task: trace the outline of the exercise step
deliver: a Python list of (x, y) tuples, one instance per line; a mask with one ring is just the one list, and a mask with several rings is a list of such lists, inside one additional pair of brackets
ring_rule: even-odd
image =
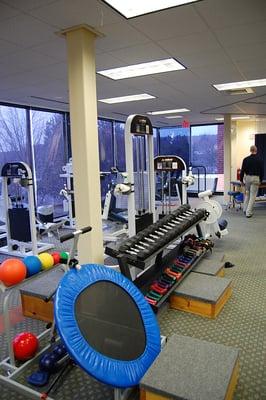
[(224, 270), (226, 259), (225, 254), (215, 253), (215, 251), (212, 253), (206, 254), (206, 258), (205, 256), (193, 269), (193, 272), (215, 276), (224, 277), (225, 273), (225, 268)]
[(201, 340), (194, 338), (174, 334), (170, 338), (161, 352), (140, 382), (140, 400), (197, 400), (201, 399), (208, 400), (232, 400), (234, 391), (237, 383), (239, 372), (239, 350), (234, 348)]
[(57, 287), (64, 273), (60, 265), (57, 267), (52, 269), (48, 272), (40, 277), (26, 283), (20, 288), (22, 308), (23, 315), (31, 318), (41, 320), (47, 322), (53, 322), (53, 303), (51, 300), (47, 302), (45, 300), (55, 293)]
[(200, 315), (204, 317), (212, 318), (216, 318), (232, 294), (232, 283), (231, 279), (224, 278), (191, 272), (180, 284), (172, 294), (170, 298), (170, 307), (174, 309), (180, 310)]

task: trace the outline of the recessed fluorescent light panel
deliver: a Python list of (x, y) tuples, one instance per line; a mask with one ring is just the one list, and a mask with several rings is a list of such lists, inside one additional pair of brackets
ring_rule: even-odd
[(154, 99), (156, 97), (145, 93), (144, 94), (132, 95), (125, 96), (112, 98), (103, 99), (97, 100), (99, 101), (108, 104), (113, 104), (127, 102), (137, 101), (150, 99)]
[[(248, 116), (240, 116), (238, 117), (233, 117), (230, 119), (235, 120), (246, 120), (251, 118)], [(222, 117), (218, 117), (220, 118), (214, 118), (218, 121), (224, 121), (224, 118)]]
[(170, 119), (174, 119), (183, 118), (183, 116), (177, 115), (173, 116), (167, 116), (164, 118)]
[(117, 80), (135, 77), (148, 75), (160, 73), (173, 71), (186, 69), (185, 67), (173, 58), (149, 62), (132, 65), (124, 67), (120, 67), (101, 71), (98, 71), (97, 73), (112, 79)]
[(255, 87), (266, 86), (266, 79), (258, 79), (256, 80), (244, 81), (227, 83), (221, 84), (215, 84), (213, 85), (216, 89), (220, 91), (236, 89), (242, 89), (251, 87), (251, 88)]
[(146, 14), (154, 12), (163, 10), (168, 8), (175, 7), (199, 1), (200, 0), (133, 0), (135, 1), (129, 0), (105, 0), (103, 1), (109, 5), (121, 14), (127, 19)]
[(189, 112), (191, 110), (184, 108), (182, 108), (180, 109), (167, 110), (159, 111), (147, 112), (147, 114), (152, 115), (157, 115), (170, 114), (177, 113), (181, 112), (181, 113), (185, 112)]

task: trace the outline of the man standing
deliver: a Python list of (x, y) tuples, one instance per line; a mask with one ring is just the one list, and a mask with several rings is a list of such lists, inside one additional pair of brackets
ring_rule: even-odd
[(247, 218), (253, 217), (252, 216), (254, 203), (256, 198), (259, 186), (263, 178), (264, 170), (262, 160), (259, 159), (257, 155), (257, 148), (254, 144), (250, 148), (250, 156), (244, 158), (242, 165), (240, 176), (240, 180), (242, 184), (245, 184), (245, 191), (244, 210)]

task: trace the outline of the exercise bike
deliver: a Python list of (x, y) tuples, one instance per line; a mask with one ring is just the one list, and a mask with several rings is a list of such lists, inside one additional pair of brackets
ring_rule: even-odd
[(213, 236), (214, 235), (220, 238), (228, 234), (227, 225), (227, 220), (221, 220), (222, 212), (223, 212), (222, 207), (217, 201), (210, 199), (210, 196), (212, 196), (212, 190), (201, 192), (197, 195), (202, 201), (197, 208), (203, 208), (207, 210), (209, 214), (206, 220), (201, 223), (203, 234), (205, 239)]

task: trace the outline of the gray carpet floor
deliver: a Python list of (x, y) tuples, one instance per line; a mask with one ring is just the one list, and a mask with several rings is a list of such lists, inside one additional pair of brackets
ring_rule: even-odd
[[(158, 317), (162, 335), (170, 336), (174, 333), (198, 338), (216, 343), (220, 343), (240, 349), (240, 375), (238, 384), (235, 392), (234, 399), (251, 400), (260, 400), (266, 399), (266, 376), (265, 372), (266, 358), (266, 249), (265, 241), (266, 234), (266, 207), (256, 207), (253, 218), (247, 219), (241, 211), (229, 210), (224, 213), (224, 217), (228, 220), (229, 235), (220, 240), (216, 239), (214, 251), (225, 255), (228, 260), (235, 264), (234, 268), (226, 270), (226, 276), (233, 279), (233, 295), (216, 320), (211, 320), (187, 313), (164, 308)], [(113, 394), (110, 388), (97, 382), (79, 370), (75, 368), (73, 372), (69, 375), (54, 397), (55, 399), (104, 400), (113, 400)], [(45, 323), (26, 318), (14, 325), (12, 335), (25, 329), (37, 333), (43, 330)], [(26, 400), (30, 397), (19, 395), (6, 388), (1, 387), (0, 400)], [(1, 359), (7, 354), (5, 335), (0, 334), (0, 355)], [(19, 293), (11, 301), (11, 308), (17, 308), (19, 304)], [(2, 313), (2, 306), (3, 296), (1, 296), (0, 305), (0, 313)]]

